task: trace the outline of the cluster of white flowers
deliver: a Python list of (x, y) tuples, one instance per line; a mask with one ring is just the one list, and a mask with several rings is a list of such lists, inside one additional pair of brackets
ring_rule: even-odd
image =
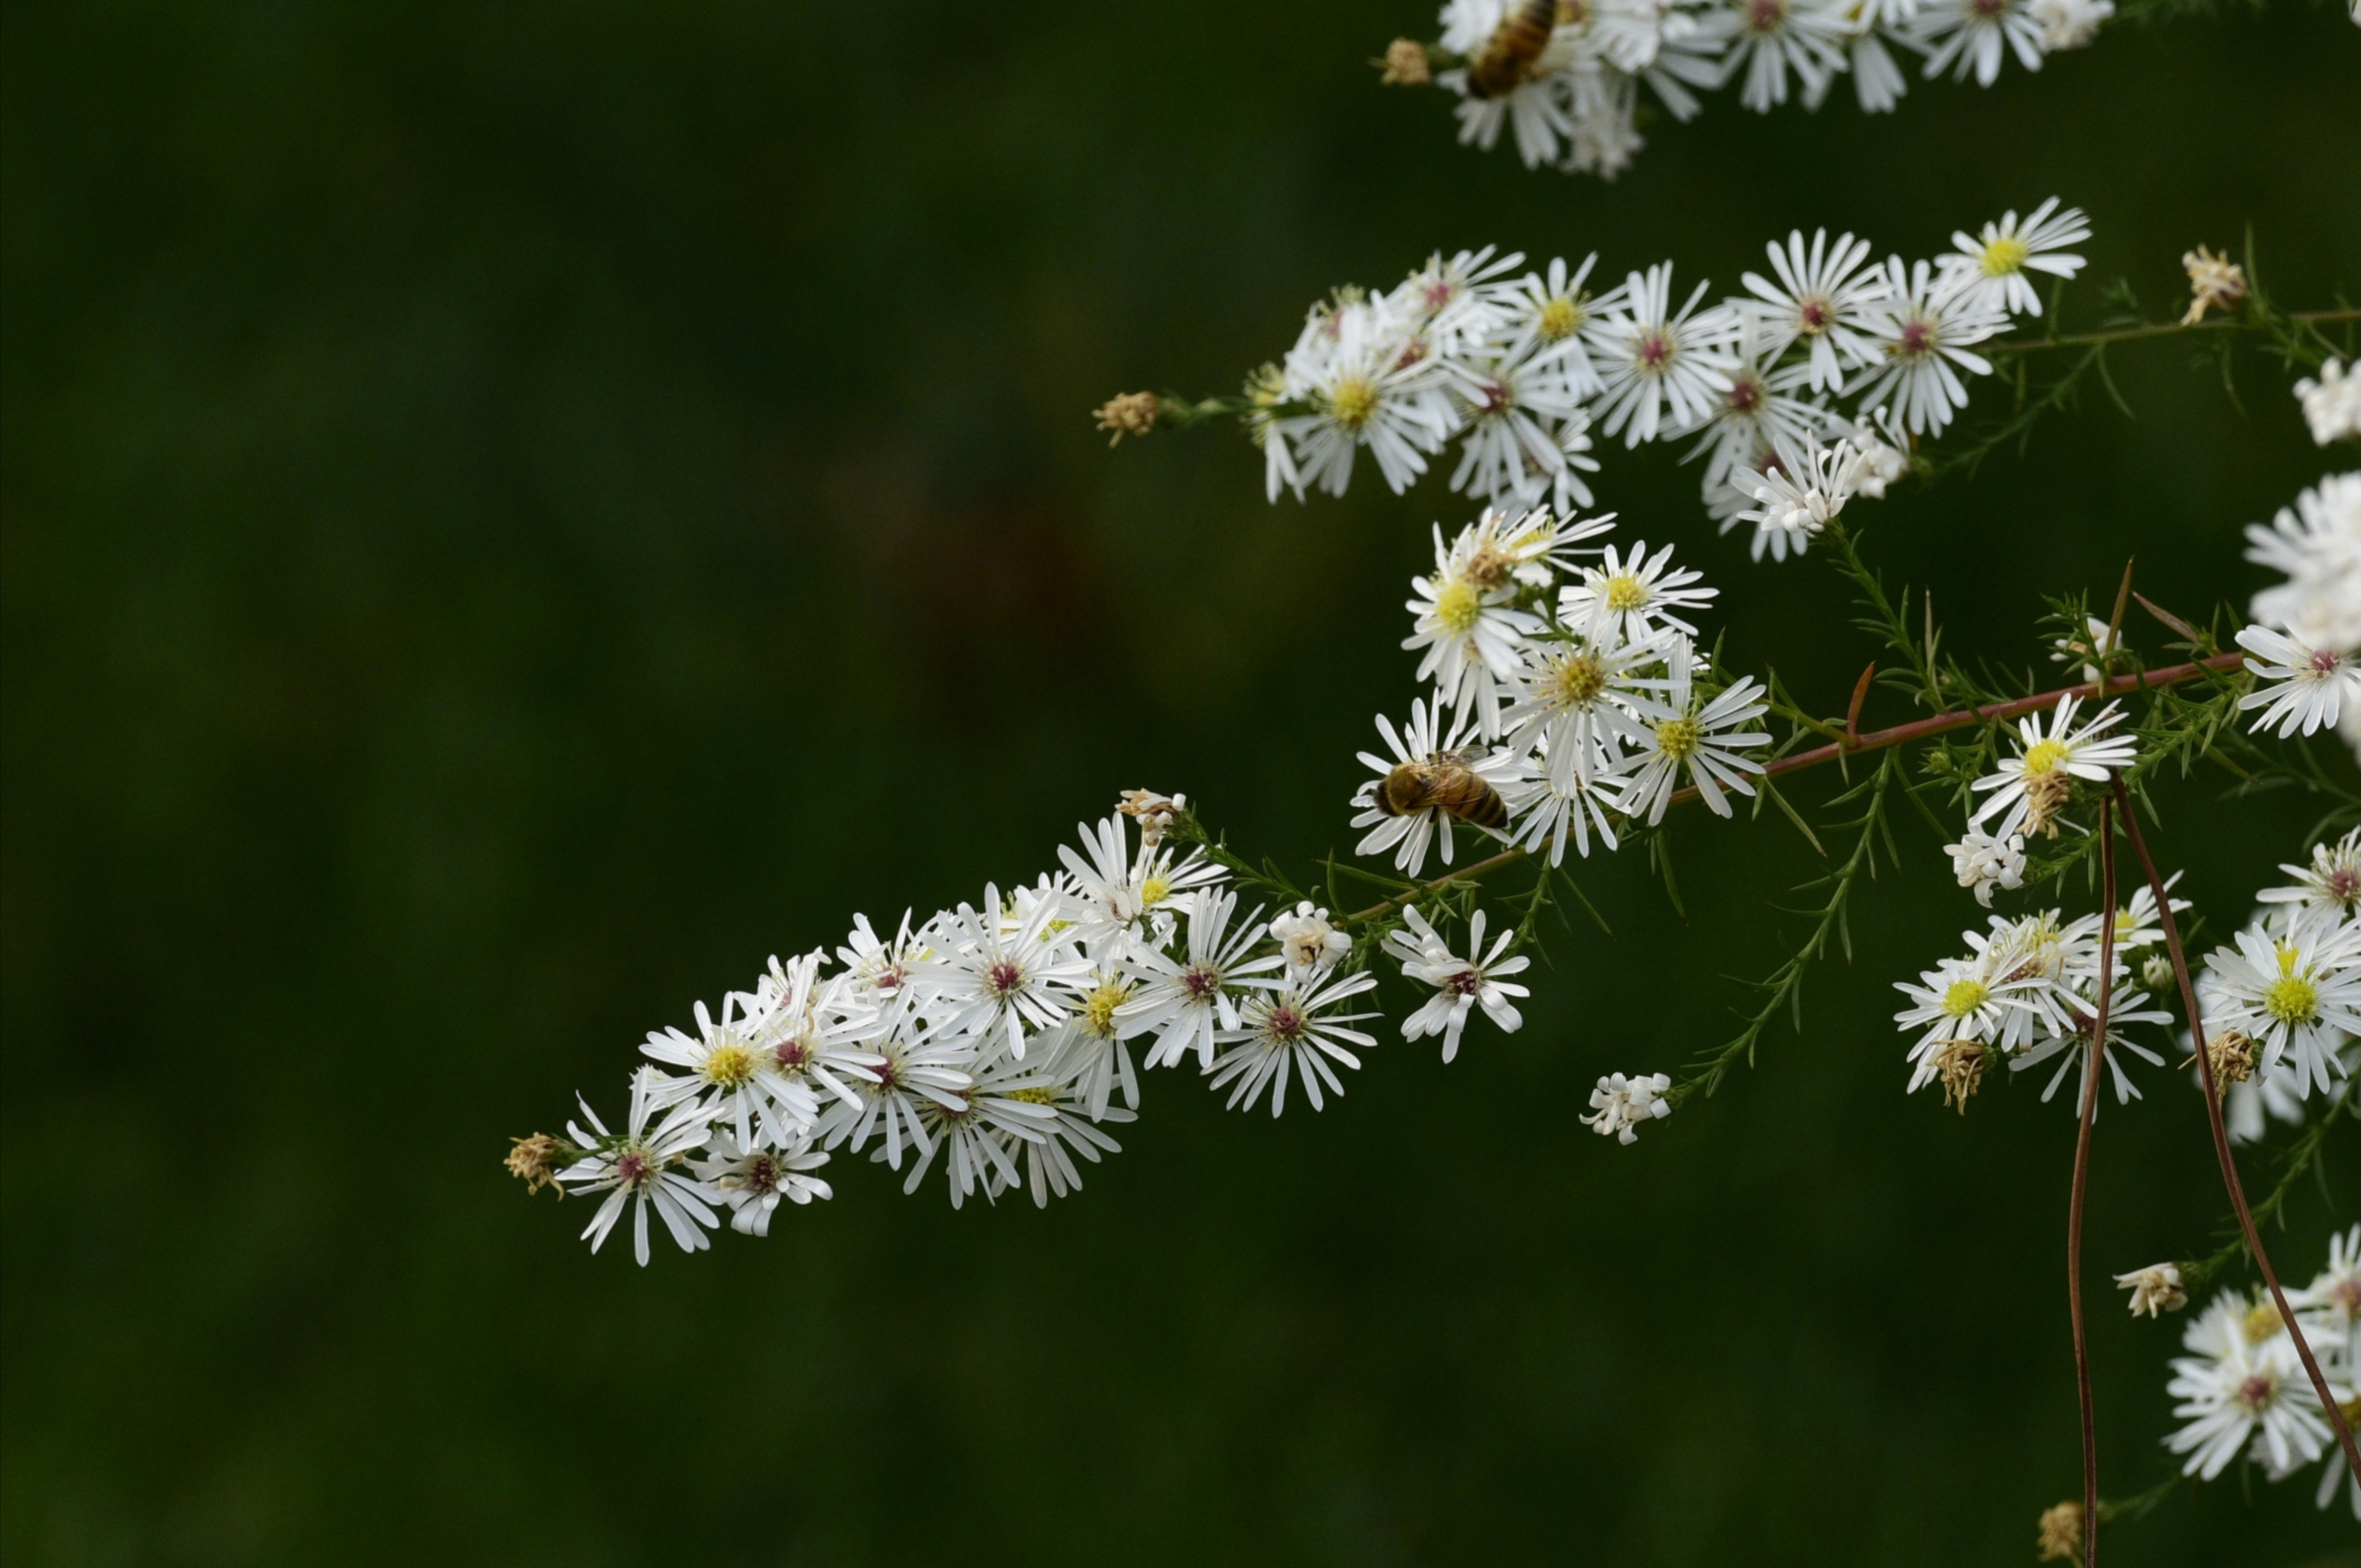
[[(2346, 1485), (2352, 1475), (2279, 1310), (2268, 1295), (2219, 1294), (2183, 1332), (2184, 1357), (2173, 1359), (2168, 1392), (2179, 1401), (2171, 1413), (2186, 1424), (2164, 1440), (2170, 1452), (2188, 1455), (2182, 1472), (2211, 1481), (2241, 1454), (2276, 1483), (2325, 1458), (2314, 1501), (2323, 1508), (2332, 1506), (2340, 1489), (2347, 1490), (2354, 1517), (2361, 1520), (2361, 1480)], [(2335, 1399), (2350, 1409), (2361, 1386), (2361, 1225), (2331, 1239), (2328, 1266), (2306, 1288), (2287, 1298)], [(2147, 1308), (2176, 1309), (2183, 1299), (2175, 1270), (2170, 1289), (2150, 1298)], [(2171, 1267), (2163, 1266), (2120, 1278), (2135, 1289), (2134, 1311), (2144, 1310), (2138, 1281)]]
[(1745, 273), (1745, 293), (1705, 305), (1706, 283), (1679, 293), (1671, 262), (1656, 264), (1595, 296), (1586, 289), (1598, 258), (1520, 273), (1524, 257), (1485, 249), (1433, 258), (1389, 292), (1345, 288), (1312, 309), (1294, 348), (1249, 380), (1250, 423), (1266, 456), (1267, 493), (1344, 492), (1363, 448), (1399, 494), (1455, 439), (1462, 444), (1450, 486), (1501, 508), (1589, 506), (1594, 433), (1626, 444), (1697, 438), (1688, 458), (1702, 458), (1704, 504), (1724, 529), (1752, 522), (1756, 558), (1798, 552), (1856, 494), (1875, 498), (1905, 471), (1912, 439), (1940, 433), (1969, 399), (1963, 378), (1990, 374), (1993, 364), (1972, 347), (2041, 308), (2034, 276), (2072, 278), (2083, 263), (2072, 249), (2091, 234), (2084, 215), (2050, 199), (2021, 219), (2013, 211), (1934, 259), (1873, 261), (1868, 239), (1796, 232), (1766, 247), (1771, 274)]
[(2263, 1132), (2265, 1114), (2299, 1124), (2315, 1089), (2330, 1108), (2341, 1102), (2361, 1060), (2361, 828), (2315, 847), (2309, 866), (2282, 865), (2291, 881), (2259, 892), (2257, 916), (2227, 944), (2210, 953), (2197, 988), (2209, 1039), (2235, 1038), (2251, 1059), (2252, 1076), (2230, 1091), (2224, 1114), (2233, 1138), (2250, 1143)]
[(1872, 114), (1892, 110), (1907, 90), (1907, 76), (1894, 51), (1922, 57), (1922, 75), (1993, 84), (2010, 52), (2029, 71), (2038, 71), (2047, 53), (2087, 45), (2114, 9), (2110, 0), (1448, 0), (1441, 9), (1441, 48), (1466, 62), (1434, 78), (1458, 95), (1461, 140), (1491, 148), (1507, 125), (1528, 168), (1553, 162), (1565, 170), (1615, 178), (1644, 143), (1638, 130), (1642, 87), (1675, 119), (1685, 122), (1700, 111), (1697, 91), (1716, 91), (1740, 80), (1743, 106), (1765, 114), (1794, 96), (1817, 110), (1839, 76), (1850, 72), (1861, 106)]
[(2301, 492), (2294, 509), (2281, 508), (2271, 525), (2249, 524), (2247, 559), (2285, 573), (2286, 580), (2257, 592), (2249, 605), (2253, 623), (2236, 636), (2258, 683), (2241, 704), (2257, 710), (2255, 729), (2274, 729), (2282, 738), (2333, 728), (2361, 753), (2361, 471), (2324, 477), (2316, 488)]

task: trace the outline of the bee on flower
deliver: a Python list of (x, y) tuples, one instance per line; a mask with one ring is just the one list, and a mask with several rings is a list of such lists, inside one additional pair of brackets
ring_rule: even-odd
[(2020, 719), (2016, 752), (1993, 772), (1976, 780), (1971, 788), (1990, 796), (1975, 813), (1971, 823), (1999, 837), (2020, 833), (2055, 838), (2075, 779), (2103, 784), (2112, 770), (2128, 767), (2136, 758), (2136, 746), (2130, 737), (2108, 734), (2124, 716), (2112, 702), (2081, 725), (2074, 722), (2081, 699), (2070, 693), (2046, 716), (2035, 713)]

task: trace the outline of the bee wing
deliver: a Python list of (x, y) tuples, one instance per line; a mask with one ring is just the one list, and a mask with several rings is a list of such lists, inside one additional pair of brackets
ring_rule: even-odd
[(1461, 747), (1433, 754), (1430, 761), (1435, 765), (1462, 768), (1472, 768), (1486, 758), (1487, 749), (1479, 744)]

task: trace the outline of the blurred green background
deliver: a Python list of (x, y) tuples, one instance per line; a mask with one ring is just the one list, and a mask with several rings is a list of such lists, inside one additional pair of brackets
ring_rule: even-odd
[[(589, 1208), (529, 1201), (499, 1168), (506, 1136), (561, 1123), (577, 1086), (615, 1105), (638, 1038), (787, 952), (1046, 868), (1071, 826), (1135, 784), (1190, 791), (1240, 844), (1301, 863), (1338, 844), (1371, 714), (1411, 695), (1400, 607), (1444, 490), (1266, 508), (1257, 455), (1228, 430), (1105, 448), (1086, 411), (1129, 386), (1228, 390), (1334, 281), (1389, 282), (1436, 246), (1601, 254), (1611, 275), (1667, 255), (1727, 289), (1790, 225), (1852, 227), (1906, 255), (2055, 192), (2092, 214), (2092, 269), (2177, 311), (2183, 248), (2256, 236), (2268, 284), (2301, 305), (2361, 288), (2361, 35), (2331, 5), (2126, 29), (1991, 91), (1925, 85), (1892, 117), (1743, 114), (1726, 94), (1608, 186), (1458, 148), (1441, 96), (1380, 92), (1367, 60), (1432, 20), (1422, 5), (314, 5), (13, 6), (0, 64), (0, 498), (4, 498), (0, 1175), (5, 1555), (38, 1563), (1203, 1562), (2029, 1563), (2037, 1512), (2079, 1485), (2061, 1257), (2071, 1115), (2017, 1083), (1960, 1118), (1905, 1097), (1890, 982), (1949, 949), (1977, 914), (1907, 814), (1905, 872), (1867, 891), (1856, 945), (1726, 1091), (1620, 1150), (1575, 1123), (1600, 1071), (1674, 1066), (1733, 1030), (1730, 1008), (1800, 927), (1773, 910), (1814, 859), (1784, 827), (1679, 823), (1686, 921), (1634, 863), (1594, 864), (1585, 883), (1615, 928), (1559, 940), (1522, 1035), (1379, 1049), (1325, 1115), (1237, 1116), (1175, 1074), (1073, 1201), (965, 1210), (840, 1158), (835, 1203), (644, 1272), (575, 1241)], [(2169, 342), (2115, 361), (2133, 421), (2095, 401), (1980, 476), (1875, 508), (1869, 548), (1895, 578), (1934, 582), (1954, 646), (2028, 666), (2042, 592), (2111, 587), (2134, 552), (2147, 593), (2191, 614), (2258, 586), (2237, 535), (2323, 472), (2276, 365), (2242, 354), (2237, 400)], [(2223, 1212), (2196, 1095), (2154, 1071), (2147, 1102), (2099, 1123), (2090, 1245), (2103, 1486), (2123, 1496), (2166, 1475), (2164, 1365), (2180, 1324), (2128, 1321), (2101, 1274), (2211, 1247)], [(1615, 452), (1598, 489), (1641, 536), (1675, 540), (1724, 587), (1729, 652), (1834, 710), (1869, 654), (1824, 570), (1759, 567), (1708, 528), (1675, 449)], [(2115, 1537), (2124, 1564), (2353, 1561), (2353, 1524), (2313, 1512), (2310, 1478), (2271, 1489), (2226, 1478)], [(2159, 843), (2219, 931), (2301, 839), (2300, 803), (2223, 805), (2208, 779), (2166, 794)], [(2279, 1245), (2304, 1276), (2361, 1194), (2347, 1146)]]

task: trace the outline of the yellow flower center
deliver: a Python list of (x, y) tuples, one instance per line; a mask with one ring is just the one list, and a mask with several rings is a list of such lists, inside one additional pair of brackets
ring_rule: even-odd
[(2275, 1304), (2265, 1299), (2253, 1305), (2244, 1316), (2241, 1325), (2246, 1338), (2251, 1343), (2261, 1343), (2272, 1338), (2281, 1331), (2282, 1321)]
[(1580, 329), (1587, 314), (1583, 307), (1568, 297), (1559, 296), (1547, 301), (1540, 313), (1537, 324), (1540, 335), (1545, 342), (1561, 342)]
[(1118, 981), (1110, 981), (1102, 984), (1088, 996), (1083, 1004), (1082, 1014), (1086, 1028), (1097, 1037), (1107, 1038), (1114, 1035), (1115, 1011), (1127, 997), (1127, 988)]
[(1347, 430), (1358, 432), (1375, 413), (1379, 402), (1378, 389), (1366, 378), (1349, 377), (1341, 380), (1330, 395), (1330, 411), (1336, 422)]
[(1944, 1013), (1954, 1019), (1968, 1016), (1983, 1004), (1989, 997), (1988, 988), (1982, 981), (1970, 978), (1955, 980), (1947, 989), (1942, 1003)]
[(1607, 674), (1600, 663), (1587, 653), (1573, 653), (1559, 661), (1552, 677), (1553, 695), (1560, 707), (1574, 707), (1587, 705), (1600, 695), (1607, 684)]
[(1042, 1085), (1010, 1091), (1005, 1098), (1025, 1102), (1045, 1105), (1054, 1105), (1059, 1100), (1058, 1091), (1053, 1087)]
[(1995, 278), (2019, 272), (2029, 255), (2029, 248), (2022, 239), (2010, 236), (1994, 239), (1983, 246), (1980, 260), (1981, 269), (1984, 276)]
[(758, 1061), (755, 1053), (733, 1038), (713, 1049), (707, 1058), (701, 1073), (708, 1082), (726, 1090), (735, 1090), (752, 1080), (757, 1070)]
[(1621, 613), (1642, 608), (1648, 601), (1650, 590), (1636, 575), (1625, 572), (1609, 578), (1606, 585), (1605, 602), (1610, 610)]
[(1677, 762), (1687, 758), (1697, 751), (1701, 738), (1701, 729), (1695, 719), (1685, 718), (1656, 723), (1655, 733), (1660, 750), (1668, 757)]
[(1472, 584), (1463, 579), (1455, 579), (1437, 596), (1433, 614), (1442, 627), (1455, 635), (1465, 636), (1474, 629), (1480, 616), (1483, 606), (1481, 594)]
[(2070, 756), (2070, 748), (2058, 740), (2046, 740), (2037, 743), (2026, 752), (2022, 765), (2023, 773), (2029, 778), (2048, 775)]
[(1159, 873), (1148, 876), (1141, 885), (1140, 895), (1143, 906), (1152, 908), (1160, 905), (1170, 896), (1171, 887), (1168, 879)]
[(2318, 1014), (2318, 993), (2316, 986), (2307, 977), (2293, 972), (2294, 949), (2283, 947), (2279, 949), (2280, 977), (2265, 987), (2261, 998), (2265, 1008), (2275, 1020), (2287, 1025), (2300, 1025), (2314, 1021)]

